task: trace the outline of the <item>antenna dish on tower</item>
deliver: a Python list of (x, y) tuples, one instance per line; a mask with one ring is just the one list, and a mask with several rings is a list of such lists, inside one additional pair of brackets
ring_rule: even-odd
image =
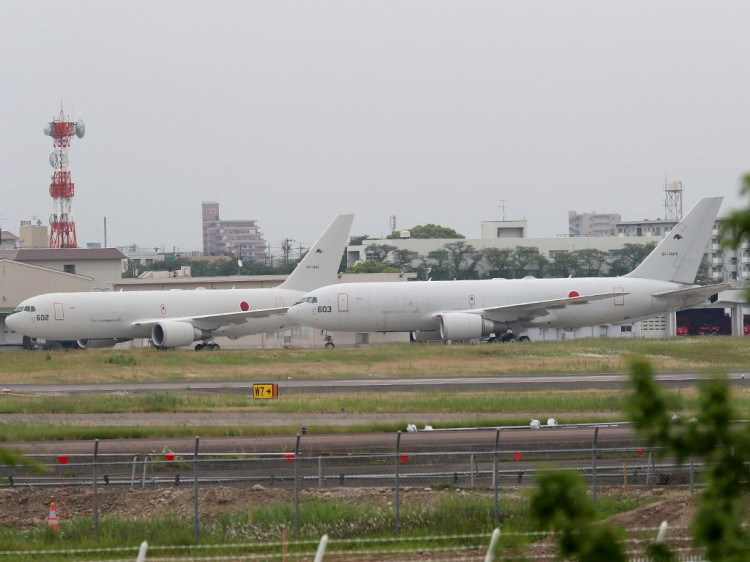
[(75, 131), (76, 135), (78, 138), (82, 138), (85, 134), (85, 125), (84, 120), (80, 119), (76, 122), (75, 127)]

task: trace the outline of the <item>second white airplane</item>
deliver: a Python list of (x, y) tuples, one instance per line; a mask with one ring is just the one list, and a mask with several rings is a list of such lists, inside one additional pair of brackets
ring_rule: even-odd
[(721, 197), (703, 199), (683, 218), (634, 271), (622, 277), (594, 277), (590, 278), (461, 280), (454, 281), (345, 283), (321, 288), (310, 292), (289, 310), (288, 315), (303, 324), (329, 331), (362, 332), (411, 332), (414, 340), (465, 340), (504, 332), (509, 329), (515, 332), (534, 327), (573, 329), (588, 326), (624, 323), (646, 318), (668, 311), (690, 307), (725, 289), (727, 285), (693, 286), (694, 281), (722, 201)]
[(196, 350), (219, 348), (211, 340), (219, 335), (234, 338), (252, 334), (282, 330), (295, 326), (297, 322), (285, 314), (290, 306), (309, 290), (335, 283), (343, 252), (346, 246), (354, 214), (338, 215), (284, 282), (275, 288), (211, 290), (167, 290), (135, 292), (83, 292), (43, 294), (24, 300), (6, 320), (6, 325), (14, 331), (32, 338), (42, 338), (48, 341), (74, 341), (80, 347), (113, 345), (118, 342), (139, 338), (150, 338), (155, 347), (166, 348), (185, 346), (197, 341)]

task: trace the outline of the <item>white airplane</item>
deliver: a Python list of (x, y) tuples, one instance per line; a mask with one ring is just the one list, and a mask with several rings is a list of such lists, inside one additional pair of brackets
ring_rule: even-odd
[(721, 197), (702, 199), (691, 212), (681, 220), (634, 271), (621, 277), (538, 279), (531, 277), (516, 279), (348, 283), (319, 288), (310, 292), (289, 310), (288, 315), (303, 324), (329, 331), (360, 332), (411, 332), (413, 341), (466, 340), (503, 332), (546, 327), (569, 329), (606, 324), (620, 324), (695, 305), (727, 287), (727, 285), (692, 286), (710, 237), (712, 228), (722, 201)]
[(195, 349), (218, 349), (219, 345), (210, 341), (219, 335), (233, 338), (265, 332), (283, 330), (298, 324), (286, 314), (289, 307), (308, 291), (335, 282), (353, 220), (353, 214), (338, 215), (284, 282), (275, 288), (211, 290), (167, 290), (136, 292), (82, 292), (42, 294), (25, 300), (6, 319), (6, 326), (25, 336), (53, 341), (75, 341), (79, 347), (102, 347), (137, 338), (150, 338), (154, 346), (164, 348), (186, 346), (198, 341)]

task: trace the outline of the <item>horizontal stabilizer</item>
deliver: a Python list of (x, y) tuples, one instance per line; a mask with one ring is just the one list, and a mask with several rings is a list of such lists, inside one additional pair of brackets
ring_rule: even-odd
[(696, 305), (709, 298), (713, 295), (730, 288), (730, 284), (716, 284), (705, 286), (692, 286), (676, 290), (654, 293), (653, 297), (669, 301), (673, 305), (669, 308), (685, 308)]

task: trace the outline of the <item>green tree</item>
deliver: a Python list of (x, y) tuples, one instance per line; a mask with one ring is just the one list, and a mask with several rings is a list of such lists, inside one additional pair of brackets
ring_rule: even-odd
[[(462, 239), (466, 237), (458, 233), (452, 228), (431, 224), (427, 224), (425, 225), (418, 225), (410, 229), (410, 234), (411, 238), (422, 239)], [(386, 237), (389, 239), (393, 239), (400, 238), (400, 232), (394, 232)]]
[(532, 496), (530, 507), (530, 515), (537, 528), (542, 531), (551, 531), (556, 533), (560, 557), (564, 559), (576, 559), (582, 562), (625, 562), (627, 558), (622, 545), (623, 534), (621, 530), (610, 525), (595, 522), (596, 511), (591, 500), (587, 495), (585, 485), (579, 473), (570, 471), (543, 473), (537, 480), (537, 484)]
[(610, 267), (610, 276), (617, 276), (624, 275), (634, 270), (656, 246), (656, 243), (651, 242), (646, 244), (626, 243), (621, 250), (613, 251), (615, 257), (611, 260)]
[(396, 246), (385, 244), (380, 244), (372, 243), (365, 248), (367, 259), (383, 263), (386, 261), (390, 253), (397, 250)]
[(509, 256), (509, 268), (514, 278), (522, 278), (532, 273), (538, 276), (542, 276), (549, 260), (539, 252), (539, 248), (527, 246), (516, 246)]
[(513, 272), (510, 261), (512, 250), (507, 248), (487, 248), (482, 251), (484, 261), (491, 277), (501, 277), (506, 278), (513, 277)]
[(130, 278), (143, 273), (147, 271), (176, 271), (185, 265), (190, 267), (192, 277), (207, 277), (237, 275), (238, 273), (244, 275), (282, 275), (291, 273), (299, 261), (294, 260), (272, 267), (267, 265), (263, 262), (258, 262), (251, 260), (243, 260), (243, 266), (239, 267), (236, 259), (227, 257), (220, 259), (197, 259), (179, 258), (160, 260), (147, 265), (143, 264), (136, 265), (131, 259), (126, 270), (123, 274), (123, 278)]
[(355, 246), (362, 245), (363, 245), (364, 241), (368, 239), (370, 237), (367, 235), (360, 235), (358, 236), (354, 236), (350, 237), (349, 245)]
[(454, 279), (464, 279), (477, 278), (477, 267), (479, 262), (482, 258), (481, 252), (477, 252), (473, 246), (462, 241), (459, 241), (446, 244), (442, 247), (448, 252), (449, 276)]
[(444, 248), (429, 252), (427, 256), (421, 259), (422, 263), (422, 269), (426, 278), (431, 278), (437, 280), (443, 280), (450, 279), (450, 253)]
[(631, 369), (632, 396), (627, 403), (627, 410), (639, 433), (652, 445), (664, 447), (682, 463), (689, 457), (703, 459), (705, 485), (693, 522), (693, 534), (695, 542), (706, 550), (706, 559), (716, 562), (744, 562), (750, 549), (750, 539), (746, 525), (748, 517), (747, 505), (750, 492), (750, 425), (739, 426), (731, 423), (736, 417), (730, 403), (729, 385), (726, 376), (713, 375), (699, 384), (699, 412), (696, 420), (685, 423), (678, 423), (672, 420), (675, 405), (655, 381), (651, 365), (646, 360), (636, 360)]
[(394, 267), (402, 271), (414, 271), (415, 269), (412, 264), (414, 260), (418, 259), (419, 257), (417, 253), (411, 250), (405, 249), (396, 249), (390, 253), (385, 263)]
[(372, 260), (366, 260), (366, 261), (358, 263), (348, 268), (345, 272), (358, 274), (361, 273), (385, 273), (383, 272), (396, 273), (400, 271), (384, 263)]
[(575, 252), (559, 251), (554, 253), (546, 270), (546, 276), (563, 278), (571, 276), (578, 277), (580, 274), (581, 264), (578, 256)]
[(584, 249), (576, 251), (581, 269), (581, 275), (588, 277), (596, 277), (600, 275), (602, 266), (606, 263), (609, 257), (609, 253), (596, 249)]

